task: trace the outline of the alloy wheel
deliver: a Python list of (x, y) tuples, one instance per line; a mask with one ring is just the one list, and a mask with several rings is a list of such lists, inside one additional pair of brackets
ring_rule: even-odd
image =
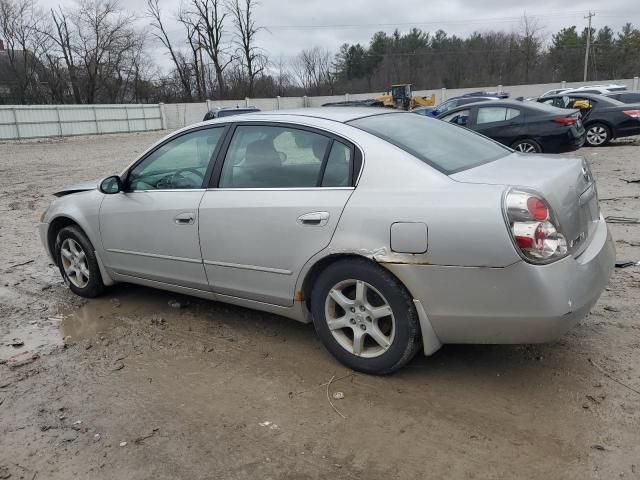
[(607, 132), (605, 128), (601, 126), (596, 126), (589, 129), (587, 133), (587, 138), (588, 142), (592, 145), (602, 145), (606, 141), (608, 136)]
[(60, 250), (62, 266), (67, 277), (72, 284), (79, 288), (83, 288), (87, 286), (90, 277), (90, 273), (85, 252), (79, 243), (71, 238), (66, 238), (62, 244)]
[(527, 142), (522, 142), (517, 145), (516, 144), (515, 150), (524, 153), (536, 153), (537, 151), (535, 146)]
[(356, 356), (368, 358), (378, 357), (386, 352), (390, 347), (395, 336), (396, 324), (392, 309), (384, 296), (370, 284), (361, 280), (350, 279), (339, 282), (330, 289), (325, 301), (325, 316), (330, 332), (341, 347)]

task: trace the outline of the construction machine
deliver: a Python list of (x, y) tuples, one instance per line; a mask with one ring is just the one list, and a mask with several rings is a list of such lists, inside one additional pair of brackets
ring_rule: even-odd
[(431, 106), (435, 105), (435, 95), (427, 96), (413, 96), (411, 89), (412, 84), (397, 84), (391, 86), (391, 90), (383, 95), (376, 98), (375, 100), (383, 103), (385, 107), (406, 110), (410, 110), (419, 106)]

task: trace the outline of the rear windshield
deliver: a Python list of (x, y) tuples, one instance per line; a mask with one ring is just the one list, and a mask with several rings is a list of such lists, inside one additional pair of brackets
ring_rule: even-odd
[(437, 169), (446, 174), (451, 174), (502, 158), (511, 153), (509, 149), (470, 130), (438, 120), (423, 116), (406, 113), (389, 113), (356, 119), (347, 123), (389, 142), (404, 150)]

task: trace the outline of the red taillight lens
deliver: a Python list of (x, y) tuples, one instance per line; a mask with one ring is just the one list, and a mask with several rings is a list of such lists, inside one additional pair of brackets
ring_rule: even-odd
[(537, 197), (529, 197), (527, 200), (527, 207), (529, 212), (532, 215), (533, 219), (541, 221), (547, 219), (549, 215), (549, 211), (545, 202)]
[(578, 119), (575, 117), (555, 117), (554, 120), (557, 123), (564, 125), (572, 125), (576, 123)]
[(565, 237), (559, 232), (559, 226), (554, 219), (551, 209), (541, 196), (536, 193), (513, 189), (505, 195), (505, 211), (510, 233), (518, 250), (523, 258), (533, 263), (548, 263), (565, 256), (568, 252)]
[(636, 118), (640, 118), (640, 110), (625, 110), (627, 111), (623, 111), (623, 113), (631, 117)]

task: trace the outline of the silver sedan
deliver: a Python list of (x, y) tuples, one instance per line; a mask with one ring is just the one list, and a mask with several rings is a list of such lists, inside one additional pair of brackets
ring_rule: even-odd
[(62, 190), (41, 219), (40, 231), (43, 243), (70, 289), (78, 295), (94, 298), (115, 282), (135, 283), (279, 314), (303, 322), (312, 322), (325, 347), (340, 361), (358, 371), (380, 374), (392, 372), (406, 364), (420, 349), (429, 356), (446, 343), (529, 343), (551, 341), (564, 333), (589, 312), (608, 282), (614, 263), (614, 245), (599, 209), (596, 186), (587, 163), (583, 158), (519, 154), (469, 130), (414, 114), (362, 108), (325, 108), (249, 114), (200, 123), (175, 132), (153, 145), (119, 175)]

